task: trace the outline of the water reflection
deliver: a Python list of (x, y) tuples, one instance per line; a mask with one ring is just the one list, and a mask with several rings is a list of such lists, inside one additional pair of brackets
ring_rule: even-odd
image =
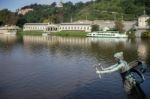
[(1, 33), (0, 38), (1, 45), (3, 43), (7, 45), (8, 44), (14, 44), (17, 40), (17, 36), (15, 35), (2, 35)]
[[(51, 50), (53, 53), (60, 52), (65, 53), (67, 49), (67, 53), (70, 50), (74, 50), (74, 51), (79, 53), (82, 52), (82, 48), (84, 48), (84, 52), (86, 52), (95, 56), (98, 60), (103, 58), (107, 60), (108, 59), (116, 52), (120, 51), (124, 51), (125, 53), (125, 58), (128, 62), (138, 58), (145, 59), (146, 59), (146, 50), (148, 45), (145, 45), (145, 43), (140, 43), (139, 45), (139, 41), (141, 42), (143, 42), (138, 39), (133, 41), (123, 38), (118, 39), (114, 38), (80, 38), (70, 37), (72, 38), (66, 37), (53, 37), (31, 36), (25, 36), (23, 37), (24, 43), (24, 45), (34, 52), (35, 52), (34, 50), (39, 48), (35, 48), (36, 44), (38, 46), (36, 47), (44, 46), (48, 46), (50, 51)], [(134, 55), (130, 54), (133, 53)], [(35, 45), (34, 46), (34, 47), (31, 46)], [(145, 50), (145, 52), (142, 51)], [(129, 57), (131, 58), (128, 58)]]
[[(113, 39), (115, 38), (109, 39), (105, 38), (101, 39), (95, 38), (85, 38), (69, 37), (71, 38), (65, 37), (47, 37), (35, 36), (37, 37), (31, 36), (23, 36), (24, 44), (27, 48), (27, 45), (30, 49), (35, 48), (35, 45), (41, 46), (48, 46), (51, 53), (51, 50), (54, 53), (59, 52), (63, 53), (67, 53), (71, 52), (71, 54), (76, 53), (81, 54), (79, 53), (85, 52), (91, 55), (93, 55), (98, 56), (95, 58), (100, 58), (104, 56), (108, 56), (106, 58), (110, 57), (112, 54), (118, 50), (124, 50), (125, 46), (126, 48), (126, 43), (127, 39)], [(33, 46), (34, 44), (34, 47), (31, 46)], [(33, 50), (34, 53), (34, 49)]]
[[(111, 38), (113, 39), (91, 38), (87, 38), (65, 37), (55, 37), (47, 36), (49, 37), (35, 36), (23, 36), (23, 42), (18, 41), (17, 37), (4, 37), (4, 38), (0, 36), (0, 71), (0, 79), (0, 97), (3, 99), (12, 99), (21, 98), (28, 99), (32, 97), (32, 99), (62, 99), (106, 99), (110, 98), (119, 99), (123, 99), (124, 97), (123, 87), (119, 73), (114, 73), (110, 75), (105, 75), (100, 81), (98, 78), (92, 66), (93, 64), (102, 63), (105, 67), (109, 66), (115, 62), (113, 58), (113, 54), (119, 51), (123, 51), (125, 56), (125, 60), (129, 62), (135, 59), (140, 58), (144, 60), (149, 64), (150, 52), (150, 40), (146, 40), (142, 41), (138, 39), (133, 40), (123, 39), (117, 39)], [(143, 83), (144, 89), (148, 87), (147, 92), (149, 92), (149, 82), (145, 82), (147, 84)], [(150, 74), (148, 71), (147, 74), (148, 76)], [(106, 94), (109, 93), (109, 95)]]
[(147, 51), (147, 46), (144, 44), (139, 44), (138, 46), (137, 53), (138, 51), (138, 55), (142, 60), (145, 59), (146, 59), (146, 55), (148, 54)]
[(0, 52), (4, 54), (5, 54), (6, 50), (8, 53), (11, 49), (12, 51), (13, 46), (16, 44), (17, 40), (17, 36), (13, 35), (5, 35), (1, 34), (0, 37)]

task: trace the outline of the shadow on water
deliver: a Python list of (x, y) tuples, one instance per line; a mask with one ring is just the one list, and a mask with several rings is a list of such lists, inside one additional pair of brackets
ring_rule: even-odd
[[(117, 90), (108, 90), (110, 86), (102, 85), (100, 82), (102, 81), (99, 80), (92, 82), (86, 85), (80, 87), (74, 90), (74, 91), (60, 99), (126, 99), (122, 97), (125, 97), (125, 93), (124, 95), (122, 87), (121, 89), (116, 91)], [(116, 88), (114, 87), (116, 86), (111, 86), (112, 89)], [(121, 86), (121, 84), (118, 84), (118, 86)]]
[[(122, 90), (122, 94), (118, 93), (114, 93), (116, 92), (112, 90), (104, 90), (108, 88), (106, 87), (108, 86), (102, 87), (103, 85), (100, 84), (99, 81), (94, 81), (96, 82), (93, 82), (89, 84), (76, 89), (76, 90), (67, 95), (60, 99), (149, 99), (147, 98), (146, 97), (146, 96), (142, 89), (138, 86), (132, 89), (131, 94), (127, 94), (123, 93), (123, 89), (120, 89), (121, 92)], [(88, 87), (89, 86), (91, 87)]]
[(140, 86), (138, 86), (134, 87), (132, 90), (131, 88), (131, 93), (130, 94), (126, 94), (127, 99), (147, 99), (146, 95)]

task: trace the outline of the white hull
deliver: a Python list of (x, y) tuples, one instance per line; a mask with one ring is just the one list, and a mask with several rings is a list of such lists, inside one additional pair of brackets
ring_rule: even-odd
[(87, 37), (92, 37), (105, 38), (126, 38), (129, 37), (125, 34), (121, 34), (116, 32), (117, 33), (111, 32), (113, 33), (109, 32), (91, 32), (93, 33), (89, 33), (88, 32)]

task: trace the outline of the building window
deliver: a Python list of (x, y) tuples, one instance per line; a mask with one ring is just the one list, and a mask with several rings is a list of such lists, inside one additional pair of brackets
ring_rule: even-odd
[(89, 30), (89, 27), (87, 27), (87, 30)]

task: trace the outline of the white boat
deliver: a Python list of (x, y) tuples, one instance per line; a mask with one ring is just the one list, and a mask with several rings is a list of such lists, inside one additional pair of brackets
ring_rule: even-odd
[(0, 27), (0, 34), (11, 35), (16, 35), (17, 31), (19, 28), (20, 27), (14, 26), (2, 26), (4, 27)]
[(87, 36), (89, 37), (93, 37), (106, 38), (125, 38), (129, 36), (127, 35), (124, 33), (125, 34), (121, 33), (123, 34), (119, 33), (119, 31), (96, 31), (94, 32), (88, 33)]

